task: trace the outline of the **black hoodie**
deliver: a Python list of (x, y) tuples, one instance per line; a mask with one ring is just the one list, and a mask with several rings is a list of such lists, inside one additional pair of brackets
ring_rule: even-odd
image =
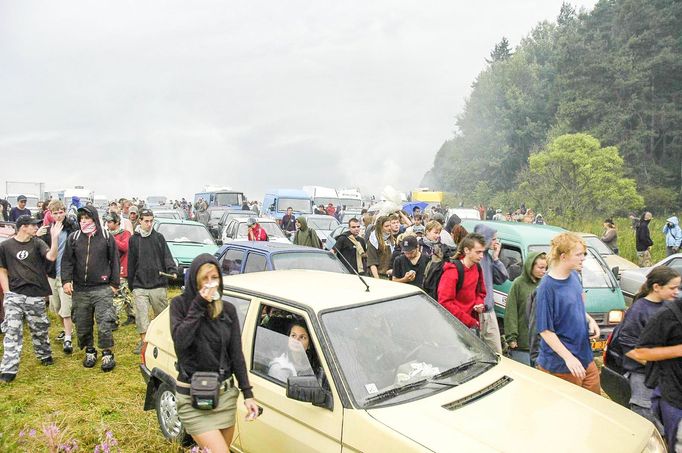
[[(197, 274), (200, 267), (207, 263), (213, 264), (220, 275), (220, 268), (216, 258), (209, 254), (201, 254), (194, 259), (188, 271), (189, 277), (183, 293), (172, 300), (170, 306), (171, 333), (177, 358), (179, 372), (178, 381), (189, 383), (194, 372), (198, 371), (209, 372), (220, 372), (221, 366), (221, 346), (225, 348), (225, 361), (222, 365), (224, 372), (220, 379), (227, 379), (234, 374), (245, 399), (253, 397), (241, 344), (241, 333), (236, 310), (231, 303), (224, 300), (222, 313), (215, 319), (211, 318), (207, 309), (209, 303), (200, 296), (197, 287)], [(222, 295), (223, 287), (221, 278), (218, 289)]]
[(97, 228), (96, 232), (91, 236), (85, 234), (79, 229), (69, 235), (62, 260), (61, 273), (62, 284), (73, 282), (74, 291), (86, 291), (98, 289), (104, 286), (111, 286), (118, 289), (120, 282), (120, 270), (118, 249), (114, 239), (106, 228), (102, 228), (96, 209), (90, 206), (79, 208), (79, 220), (80, 212), (84, 212), (94, 220)]

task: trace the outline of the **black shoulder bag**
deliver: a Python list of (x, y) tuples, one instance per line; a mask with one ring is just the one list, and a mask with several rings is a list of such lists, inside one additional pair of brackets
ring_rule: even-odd
[(200, 371), (193, 373), (190, 384), (190, 395), (192, 407), (202, 410), (213, 410), (219, 405), (220, 391), (222, 384), (221, 377), (224, 373), (223, 365), (225, 361), (225, 348), (221, 334), (221, 344), (220, 365), (219, 372), (204, 372)]

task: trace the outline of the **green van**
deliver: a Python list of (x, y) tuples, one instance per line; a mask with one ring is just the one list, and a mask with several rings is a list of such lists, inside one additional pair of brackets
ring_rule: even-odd
[[(500, 259), (507, 268), (510, 279), (500, 285), (494, 286), (495, 309), (502, 331), (507, 295), (514, 279), (520, 275), (523, 269), (523, 262), (530, 252), (549, 252), (551, 238), (566, 230), (559, 227), (509, 222), (463, 220), (462, 225), (471, 233), (477, 224), (484, 224), (496, 230), (501, 244)], [(583, 266), (582, 277), (586, 298), (586, 310), (593, 317), (600, 327), (601, 337), (592, 343), (593, 351), (602, 351), (608, 335), (618, 323), (622, 321), (625, 308), (625, 301), (617, 280), (597, 251), (588, 247), (588, 254)]]

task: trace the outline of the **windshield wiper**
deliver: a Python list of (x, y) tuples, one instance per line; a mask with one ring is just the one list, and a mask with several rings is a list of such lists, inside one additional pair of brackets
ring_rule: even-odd
[(399, 387), (395, 387), (384, 391), (374, 395), (366, 399), (365, 402), (367, 405), (388, 399), (390, 399), (394, 397), (420, 387), (428, 383), (428, 379), (422, 379)]
[(474, 365), (479, 363), (488, 364), (497, 364), (497, 361), (471, 359), (456, 366), (448, 369), (438, 374), (435, 375), (430, 379), (436, 381), (452, 375), (456, 373), (469, 368)]

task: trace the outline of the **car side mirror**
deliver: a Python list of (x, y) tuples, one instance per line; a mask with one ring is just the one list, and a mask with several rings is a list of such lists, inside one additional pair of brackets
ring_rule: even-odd
[(215, 240), (216, 244), (216, 245), (221, 246), (223, 245), (223, 243), (222, 239), (219, 238)]
[(331, 392), (322, 388), (318, 381), (316, 376), (312, 375), (304, 376), (291, 376), (287, 378), (286, 397), (299, 401), (312, 403), (314, 406), (323, 407), (331, 410), (333, 407), (333, 400)]
[(611, 269), (611, 271), (612, 273), (617, 280), (619, 279), (619, 275), (620, 271), (619, 266), (616, 266)]

